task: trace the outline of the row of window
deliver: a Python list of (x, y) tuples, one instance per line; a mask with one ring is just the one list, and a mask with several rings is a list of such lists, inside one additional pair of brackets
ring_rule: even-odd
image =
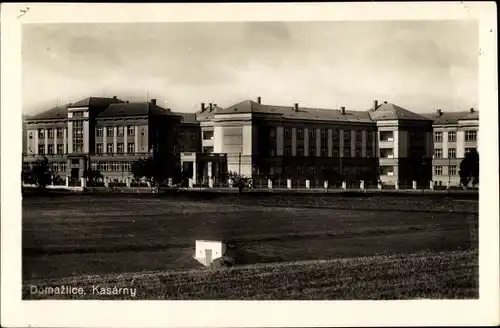
[[(49, 164), (50, 166), (50, 170), (53, 172), (66, 172), (67, 167), (67, 163), (65, 162), (53, 162)], [(32, 169), (33, 169), (35, 163), (23, 163), (23, 164), (22, 168), (24, 172), (26, 172)]]
[[(38, 129), (38, 138), (41, 139), (45, 139), (45, 133), (47, 133), (47, 138), (49, 139), (53, 139), (54, 137), (54, 132), (56, 133), (56, 137), (59, 139), (63, 139), (64, 135), (64, 128), (55, 128), (41, 129), (42, 128)], [(30, 139), (34, 138), (33, 137), (32, 133), (30, 133), (29, 138)]]
[[(437, 159), (442, 159), (443, 157), (443, 150), (439, 148), (438, 148), (434, 150), (434, 158)], [(457, 153), (455, 148), (449, 148), (448, 151), (448, 158), (453, 159), (457, 158)], [(467, 154), (476, 149), (474, 148), (465, 148), (465, 154)]]
[[(304, 128), (296, 128), (296, 135), (298, 140), (304, 140)], [(320, 128), (321, 140), (328, 140), (328, 129), (324, 128)], [(316, 128), (308, 129), (309, 140), (313, 140), (316, 139), (316, 130)], [(284, 128), (284, 138), (292, 138), (292, 128)], [(339, 129), (332, 129), (332, 137), (335, 141), (339, 139), (340, 131)], [(362, 131), (356, 130), (355, 133), (355, 140), (361, 142), (362, 140)], [(346, 130), (348, 131), (344, 131), (344, 140), (347, 141), (351, 140), (351, 135), (350, 130)], [(269, 138), (276, 138), (276, 129), (272, 127), (269, 131)], [(367, 141), (373, 141), (373, 133), (367, 133)]]
[[(64, 152), (64, 145), (62, 144), (58, 144), (56, 149), (53, 144), (49, 144), (47, 148), (47, 153), (45, 153), (45, 145), (38, 145), (38, 154), (43, 155), (47, 154), (50, 155), (59, 154), (63, 154)], [(54, 151), (55, 149), (55, 153)]]
[(91, 165), (92, 170), (97, 170), (101, 172), (126, 172), (130, 171), (132, 163), (132, 162), (127, 161), (123, 161), (119, 162), (120, 161), (104, 162), (98, 161), (96, 162), (92, 162)]
[[(319, 167), (312, 165), (307, 166), (299, 164), (295, 168), (295, 172), (299, 175), (309, 174), (313, 175), (317, 173), (321, 173), (327, 170), (335, 172), (340, 172), (340, 167), (337, 163), (330, 166), (322, 165)], [(269, 166), (269, 174), (274, 174), (279, 175), (284, 173), (289, 175), (292, 171), (292, 167), (287, 164), (282, 165), (278, 164)], [(349, 174), (362, 173), (363, 169), (356, 167), (352, 167), (346, 166), (341, 168), (344, 174)], [(260, 174), (259, 170), (258, 169), (256, 173)]]
[[(298, 146), (297, 149), (296, 156), (305, 156), (305, 150), (303, 146)], [(343, 157), (351, 157), (351, 147), (344, 147), (343, 152)], [(287, 145), (284, 149), (284, 156), (292, 156), (292, 147)], [(328, 148), (322, 146), (320, 152), (321, 157), (328, 157)], [(316, 157), (316, 147), (309, 147), (309, 157)], [(359, 147), (355, 147), (355, 157), (362, 157), (362, 149)], [(366, 157), (373, 157), (373, 148), (366, 148)], [(332, 157), (339, 157), (339, 150), (335, 147), (332, 151)], [(271, 149), (271, 156), (275, 155), (274, 149)]]
[[(457, 166), (448, 166), (448, 175), (452, 176), (456, 176), (457, 174)], [(434, 169), (434, 175), (443, 175), (443, 166), (435, 166)]]
[[(106, 127), (105, 127), (100, 126), (96, 127), (96, 136), (99, 137), (103, 137), (105, 130), (107, 138), (108, 137), (113, 137), (114, 135), (114, 131), (115, 127), (114, 126), (110, 126)], [(127, 135), (130, 136), (134, 136), (135, 134), (135, 126), (117, 126), (116, 128), (117, 132), (117, 136), (122, 137), (120, 136), (124, 136), (125, 130), (126, 127)], [(141, 129), (141, 135), (144, 135), (144, 129)]]
[[(125, 153), (125, 147), (124, 143), (117, 143), (117, 153), (121, 154)], [(101, 143), (97, 143), (96, 146), (96, 153), (101, 154), (105, 153), (104, 152), (104, 145)], [(127, 143), (127, 153), (135, 153), (135, 143)], [(112, 143), (107, 143), (106, 148), (106, 152), (109, 153), (114, 153), (114, 144)]]
[[(477, 131), (473, 130), (469, 131), (465, 131), (465, 141), (476, 141), (477, 139)], [(438, 132), (434, 132), (434, 141), (437, 142), (442, 142), (443, 140), (443, 132), (439, 131)], [(456, 142), (456, 131), (449, 131), (448, 134), (448, 142)]]

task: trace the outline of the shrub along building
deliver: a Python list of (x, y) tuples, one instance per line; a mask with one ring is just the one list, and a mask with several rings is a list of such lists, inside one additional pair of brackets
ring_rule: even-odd
[[(25, 120), (27, 139), (24, 160), (26, 165), (45, 153), (61, 176), (81, 178), (84, 169), (90, 165), (112, 180), (121, 181), (130, 176), (129, 170), (131, 163), (156, 148), (176, 155), (185, 176), (198, 183), (223, 183), (227, 172), (231, 171), (254, 178), (257, 183), (269, 179), (291, 179), (294, 185), (305, 185), (305, 179), (322, 183), (323, 179), (339, 185), (342, 180), (359, 186), (359, 181), (374, 182), (379, 178), (385, 184), (410, 186), (415, 180), (428, 185), (429, 180), (442, 181), (444, 172), (436, 168), (457, 165), (464, 152), (477, 146), (478, 115), (476, 111), (465, 113), (444, 113), (420, 115), (391, 103), (374, 101), (372, 107), (367, 110), (355, 111), (341, 107), (337, 109), (305, 108), (296, 103), (291, 106), (275, 106), (263, 104), (260, 97), (255, 101), (247, 100), (226, 108), (203, 103), (197, 113), (178, 113), (157, 106), (155, 99), (145, 103), (130, 103), (114, 98), (92, 98), (49, 110)], [(453, 147), (436, 142), (439, 133), (448, 133), (444, 138), (450, 138), (456, 130), (458, 161), (450, 161), (448, 166), (438, 157), (439, 149), (446, 149), (446, 154)], [(450, 182), (458, 184), (457, 174)]]

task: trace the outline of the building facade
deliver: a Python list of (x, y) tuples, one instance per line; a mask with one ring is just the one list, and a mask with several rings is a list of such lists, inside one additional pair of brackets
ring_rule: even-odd
[(479, 152), (478, 142), (479, 130), (479, 113), (473, 107), (469, 111), (453, 112), (444, 112), (438, 109), (435, 114), (427, 116), (433, 120), (433, 141), (432, 180), (436, 186), (460, 186), (459, 167), (460, 163), (468, 152), (475, 150)]
[(59, 175), (77, 179), (82, 177), (85, 168), (92, 167), (113, 181), (121, 182), (130, 177), (130, 164), (155, 149), (161, 149), (178, 155), (183, 174), (199, 184), (208, 184), (212, 177), (216, 185), (226, 183), (226, 172), (233, 171), (262, 182), (272, 179), (291, 179), (294, 185), (303, 186), (306, 180), (319, 182), (326, 180), (333, 184), (344, 182), (357, 186), (361, 180), (375, 184), (378, 178), (385, 184), (396, 186), (410, 186), (415, 180), (427, 187), (429, 183), (459, 185), (458, 166), (467, 151), (477, 147), (478, 115), (476, 111), (419, 115), (394, 104), (375, 101), (369, 110), (355, 111), (341, 107), (337, 109), (305, 108), (296, 103), (291, 106), (276, 106), (263, 104), (260, 97), (255, 101), (247, 100), (226, 108), (203, 103), (197, 113), (179, 113), (157, 106), (154, 99), (145, 103), (131, 103), (115, 98), (99, 98), (91, 97), (76, 103), (52, 109), (25, 120), (24, 169), (42, 155), (46, 155)]

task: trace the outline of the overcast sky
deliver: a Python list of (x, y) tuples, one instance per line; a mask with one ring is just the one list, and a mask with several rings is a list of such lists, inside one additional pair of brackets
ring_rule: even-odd
[(416, 112), (429, 112), (439, 108), (446, 110), (462, 110), (477, 106), (478, 80), (478, 25), (471, 21), (412, 22), (334, 22), (200, 23), (88, 24), (61, 24), (25, 25), (23, 31), (23, 111), (29, 115), (60, 104), (77, 101), (90, 96), (114, 96), (133, 101), (145, 101), (147, 96), (158, 99), (158, 103), (175, 111), (192, 112), (198, 110), (201, 102), (212, 102), (224, 107), (261, 96), (264, 104), (291, 105), (295, 102), (307, 107), (336, 108), (342, 105), (354, 110), (367, 110), (375, 99), (393, 102)]

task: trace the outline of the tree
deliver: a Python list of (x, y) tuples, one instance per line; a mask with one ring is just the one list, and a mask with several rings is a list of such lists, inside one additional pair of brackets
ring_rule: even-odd
[(231, 171), (227, 173), (228, 179), (231, 179), (233, 183), (234, 184), (232, 185), (237, 187), (240, 194), (245, 190), (243, 189), (250, 187), (253, 181), (251, 177), (247, 177), (237, 173), (238, 172)]
[(160, 186), (165, 185), (169, 178), (177, 180), (181, 175), (181, 169), (175, 155), (164, 153), (153, 152), (153, 153), (131, 164), (131, 172), (136, 180), (144, 179), (151, 184), (151, 187), (158, 189)]
[(31, 180), (35, 183), (38, 188), (44, 190), (45, 192), (46, 188), (57, 175), (51, 171), (48, 159), (44, 155), (43, 159), (37, 160), (31, 170), (27, 175), (29, 175)]
[(473, 187), (479, 184), (479, 156), (478, 151), (474, 150), (465, 155), (464, 159), (461, 161), (459, 169), (460, 181), (463, 186), (467, 188), (472, 184)]
[(91, 186), (95, 185), (98, 181), (104, 178), (102, 174), (99, 170), (90, 168), (86, 170), (85, 169), (84, 176), (86, 179), (87, 177), (88, 183)]

